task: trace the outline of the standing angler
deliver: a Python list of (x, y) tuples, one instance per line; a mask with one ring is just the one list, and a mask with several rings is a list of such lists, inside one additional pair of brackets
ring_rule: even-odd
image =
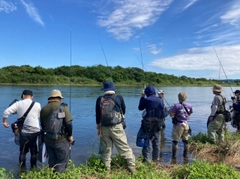
[(234, 93), (236, 97), (233, 97), (231, 98), (233, 103), (233, 107), (232, 105), (234, 111), (232, 112), (234, 113), (233, 117), (232, 121), (233, 119), (232, 123), (233, 127), (237, 128), (237, 131), (235, 132), (240, 132), (240, 98), (239, 100), (240, 96), (240, 90), (236, 90)]
[(208, 130), (208, 137), (211, 143), (215, 143), (216, 141), (216, 133), (218, 137), (219, 142), (220, 141), (224, 141), (224, 129), (223, 131), (225, 121), (224, 117), (222, 113), (224, 110), (224, 102), (225, 98), (221, 95), (222, 90), (222, 86), (218, 84), (215, 84), (212, 89), (213, 94), (215, 95), (212, 102), (211, 109), (211, 113), (209, 117)]
[(192, 113), (192, 107), (190, 103), (185, 102), (187, 98), (187, 94), (184, 92), (182, 92), (178, 94), (178, 99), (179, 103), (174, 104), (172, 108), (170, 110), (170, 116), (173, 117), (173, 121), (172, 136), (172, 158), (175, 159), (176, 159), (176, 155), (178, 147), (178, 143), (181, 138), (183, 143), (184, 143), (184, 148), (183, 155), (186, 159), (188, 155), (188, 139), (189, 125), (188, 123), (189, 117)]
[(115, 93), (115, 88), (113, 82), (105, 82), (103, 88), (100, 90), (104, 91), (104, 95), (97, 97), (95, 110), (96, 114), (96, 122), (98, 133), (100, 137), (100, 151), (101, 157), (106, 169), (109, 171), (111, 170), (111, 162), (112, 148), (114, 143), (117, 150), (122, 157), (127, 160), (128, 168), (132, 174), (135, 172), (135, 157), (130, 147), (127, 142), (127, 138), (122, 124), (123, 116), (125, 113), (125, 108), (126, 108), (124, 100), (122, 96)]
[[(138, 108), (140, 110), (146, 110), (146, 114), (143, 116), (142, 125), (143, 131), (149, 135), (149, 138), (151, 142), (148, 147), (143, 147), (142, 150), (142, 154), (144, 158), (143, 162), (145, 162), (148, 164), (150, 163), (150, 159), (149, 157), (151, 149), (151, 143), (153, 148), (152, 153), (152, 161), (156, 162), (157, 163), (159, 162), (160, 148), (160, 139), (159, 141), (160, 134), (159, 132), (163, 124), (163, 119), (165, 116), (163, 100), (160, 98), (156, 96), (155, 88), (152, 86), (148, 86), (142, 91), (141, 96)], [(147, 96), (145, 99), (145, 95)]]
[(59, 172), (64, 172), (66, 168), (69, 161), (69, 144), (72, 144), (74, 142), (72, 134), (72, 117), (68, 107), (65, 103), (60, 103), (63, 98), (61, 91), (55, 89), (51, 91), (51, 93), (48, 99), (48, 103), (41, 109), (40, 116), (41, 125), (44, 132), (44, 139), (49, 157), (48, 162), (50, 168), (54, 168), (54, 171)]
[[(26, 155), (29, 151), (30, 148), (30, 151), (31, 155), (30, 160), (31, 168), (36, 167), (37, 159), (37, 147), (36, 143), (37, 137), (40, 131), (40, 127), (38, 117), (39, 119), (41, 107), (40, 103), (36, 102), (35, 101), (32, 107), (26, 117), (24, 121), (23, 126), (21, 131), (19, 131), (20, 135), (20, 150), (19, 159), (20, 167), (22, 171), (26, 170)], [(21, 97), (23, 99), (14, 103), (4, 111), (2, 123), (3, 123), (4, 127), (8, 128), (10, 126), (6, 121), (9, 115), (12, 114), (17, 113), (18, 118), (21, 118), (28, 109), (29, 107), (33, 102), (33, 92), (30, 90), (23, 90)]]

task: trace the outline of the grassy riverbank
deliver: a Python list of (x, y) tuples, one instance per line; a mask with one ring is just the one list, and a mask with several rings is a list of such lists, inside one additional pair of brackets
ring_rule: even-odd
[[(153, 163), (149, 166), (142, 162), (141, 155), (136, 161), (136, 172), (132, 175), (128, 170), (126, 161), (119, 155), (113, 157), (111, 172), (109, 172), (104, 169), (104, 165), (98, 155), (91, 155), (84, 164), (76, 165), (74, 163), (70, 162), (65, 172), (60, 174), (53, 172), (53, 170), (43, 166), (40, 169), (32, 170), (26, 173), (21, 174), (20, 178), (27, 179), (124, 179), (128, 178), (135, 179), (153, 179), (157, 178), (166, 179), (240, 179), (240, 133), (232, 132), (225, 130), (225, 141), (214, 145), (210, 143), (206, 134), (202, 133), (195, 134), (189, 139), (190, 146), (189, 151), (195, 158), (192, 163), (184, 164), (161, 163), (157, 165)], [(4, 168), (0, 168), (0, 178), (8, 179), (12, 179), (16, 178), (16, 172), (7, 172)]]
[[(125, 179), (129, 178), (134, 179), (154, 179), (158, 178), (165, 179), (186, 179), (184, 178), (192, 179), (240, 179), (240, 174), (232, 167), (222, 163), (216, 164), (211, 164), (203, 160), (194, 160), (192, 164), (179, 165), (167, 164), (157, 165), (153, 163), (149, 166), (141, 162), (142, 158), (138, 158), (136, 162), (136, 173), (132, 174), (128, 171), (126, 163), (120, 156), (116, 156), (113, 160), (112, 165), (111, 172), (106, 171), (103, 164), (99, 158), (99, 157), (92, 155), (85, 164), (80, 165), (76, 166), (72, 163), (70, 163), (65, 173), (60, 174), (58, 173), (54, 173), (51, 169), (47, 168), (43, 168), (40, 170), (34, 170), (27, 173), (22, 173), (20, 178), (27, 179)], [(0, 177), (8, 179), (14, 178), (13, 174), (9, 173), (5, 173), (3, 169), (0, 172)]]
[[(136, 173), (132, 174), (128, 171), (126, 161), (118, 155), (113, 158), (111, 172), (106, 171), (98, 155), (93, 155), (89, 157), (86, 163), (77, 166), (73, 163), (69, 163), (69, 165), (65, 172), (61, 174), (52, 172), (54, 170), (44, 167), (38, 170), (33, 170), (29, 172), (21, 174), (21, 178), (28, 179), (124, 179), (128, 178), (135, 179), (153, 179), (157, 178), (166, 179), (240, 179), (240, 172), (236, 169), (239, 167), (240, 155), (240, 134), (232, 132), (226, 131), (226, 138), (225, 142), (219, 143), (216, 145), (210, 144), (206, 134), (200, 133), (192, 136), (190, 143), (190, 152), (196, 157), (192, 163), (182, 165), (169, 163), (156, 165), (154, 162), (149, 166), (142, 162), (142, 158), (140, 156), (136, 161)], [(0, 171), (0, 178), (10, 179), (14, 178), (14, 174), (10, 172), (6, 172), (3, 168)]]

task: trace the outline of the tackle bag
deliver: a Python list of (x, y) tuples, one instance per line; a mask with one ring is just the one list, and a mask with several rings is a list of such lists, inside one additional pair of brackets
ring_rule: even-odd
[(145, 134), (142, 127), (140, 127), (140, 128), (137, 135), (136, 141), (136, 145), (139, 147), (148, 147), (149, 145), (149, 136), (146, 132)]
[(59, 137), (59, 136), (64, 134), (65, 133), (64, 130), (63, 120), (65, 117), (65, 115), (64, 108), (66, 104), (62, 103), (58, 109), (52, 112), (52, 113), (48, 119), (45, 126), (44, 127), (44, 135), (53, 140), (57, 140)]
[(163, 119), (159, 119), (155, 117), (150, 117), (146, 118), (142, 120), (142, 124), (141, 126), (145, 134), (146, 133), (152, 135), (153, 135), (157, 132), (160, 131), (161, 127), (162, 126), (164, 122), (163, 123)]
[(13, 134), (14, 132), (15, 138), (14, 140), (16, 145), (20, 145), (20, 133), (22, 129), (24, 121), (25, 121), (26, 117), (27, 116), (29, 112), (32, 108), (35, 102), (33, 100), (31, 104), (29, 107), (22, 117), (17, 119), (16, 121), (11, 124), (11, 127)]

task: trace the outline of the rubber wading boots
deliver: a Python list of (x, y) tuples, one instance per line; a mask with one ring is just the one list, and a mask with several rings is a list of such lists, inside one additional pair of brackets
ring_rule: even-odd
[(178, 148), (178, 142), (177, 141), (173, 141), (172, 144), (172, 158), (175, 159), (176, 159), (176, 155)]
[(184, 146), (183, 157), (186, 158), (188, 157), (188, 141), (182, 141), (184, 142)]

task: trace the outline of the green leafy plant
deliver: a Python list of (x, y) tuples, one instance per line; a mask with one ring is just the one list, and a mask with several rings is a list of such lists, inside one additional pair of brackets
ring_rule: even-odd
[(183, 179), (187, 178), (188, 179), (232, 179), (240, 179), (240, 175), (239, 172), (236, 171), (235, 168), (228, 166), (227, 165), (222, 163), (218, 164), (211, 164), (203, 160), (197, 161), (198, 160), (194, 160), (192, 164), (189, 164), (181, 166), (172, 171), (172, 172), (171, 176), (174, 178)]

